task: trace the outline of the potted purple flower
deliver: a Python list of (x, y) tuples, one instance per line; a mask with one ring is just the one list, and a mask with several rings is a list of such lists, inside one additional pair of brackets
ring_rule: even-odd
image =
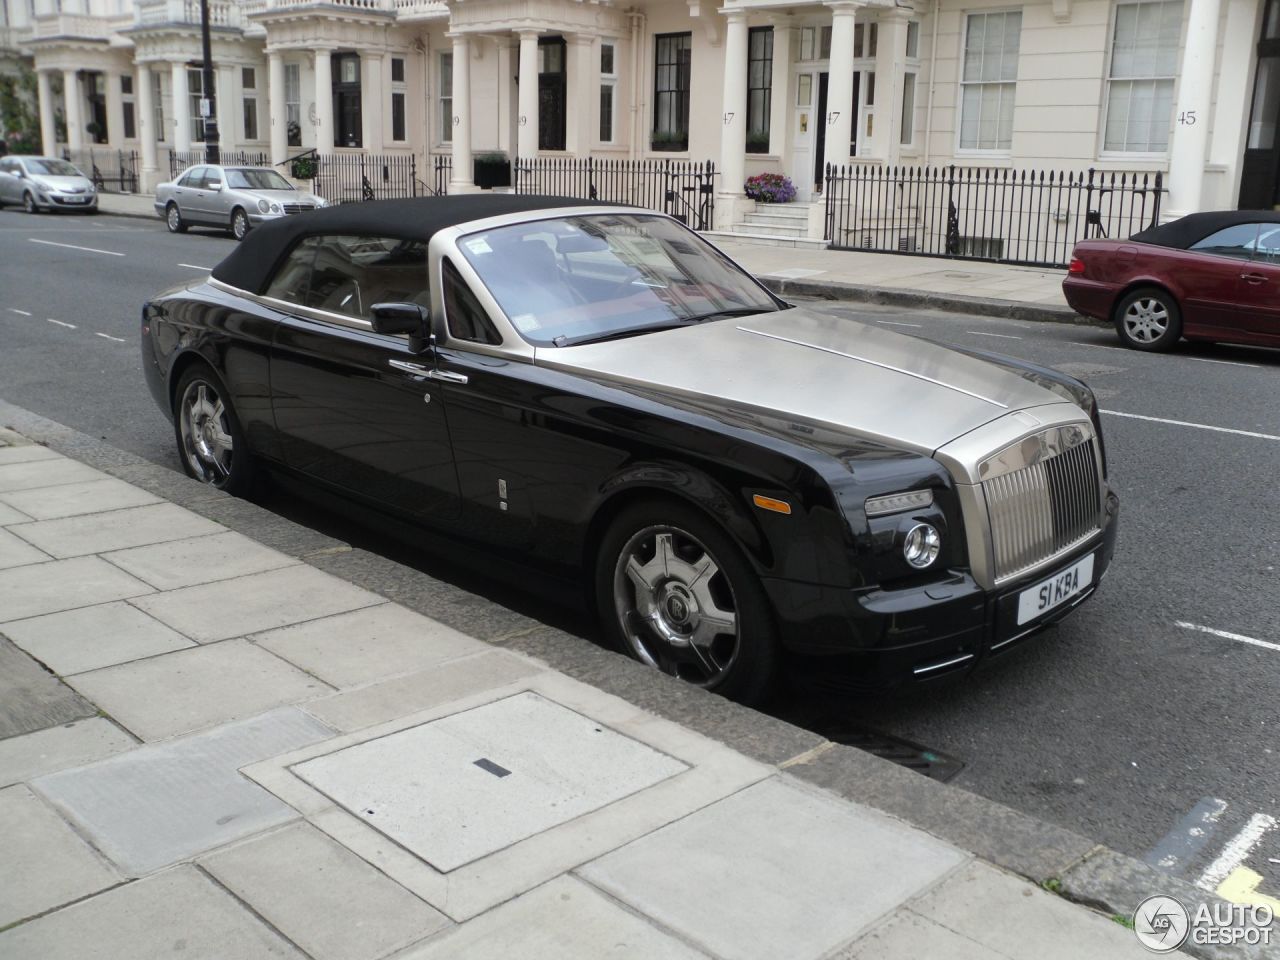
[(761, 173), (748, 178), (745, 183), (745, 192), (747, 197), (761, 203), (787, 203), (796, 199), (796, 189), (792, 181), (786, 176), (776, 173)]

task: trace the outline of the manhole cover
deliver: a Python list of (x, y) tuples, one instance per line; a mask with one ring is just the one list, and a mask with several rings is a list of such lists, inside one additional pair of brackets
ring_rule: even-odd
[(447, 872), (626, 797), (688, 769), (685, 764), (534, 693), (524, 693), (306, 761), (293, 768), (296, 774), (352, 813), (440, 871)]

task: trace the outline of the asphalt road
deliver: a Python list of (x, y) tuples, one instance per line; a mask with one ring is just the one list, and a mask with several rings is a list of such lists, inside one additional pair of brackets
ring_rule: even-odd
[[(1280, 893), (1280, 818), (1280, 352), (1211, 346), (1185, 347), (1173, 355), (1147, 355), (1119, 348), (1111, 330), (846, 304), (826, 309), (915, 336), (999, 351), (1061, 368), (1092, 383), (1101, 401), (1112, 478), (1123, 500), (1118, 559), (1095, 598), (1005, 662), (954, 686), (922, 695), (874, 699), (784, 694), (773, 710), (799, 723), (816, 724), (835, 716), (943, 751), (966, 764), (954, 783), (1138, 856), (1176, 856), (1168, 868), (1195, 881), (1227, 847), (1247, 850), (1240, 864), (1262, 875), (1261, 890)], [(170, 237), (161, 223), (110, 217), (35, 217), (0, 210), (0, 397), (177, 470), (169, 424), (155, 408), (141, 379), (137, 343), (139, 306), (146, 296), (172, 284), (200, 280), (234, 242), (213, 232)], [(591, 633), (578, 617), (497, 583), (441, 569), (441, 560), (367, 537), (337, 518), (277, 494), (268, 506), (351, 541), (389, 554), (568, 629)], [(1242, 831), (1257, 843), (1232, 843)]]

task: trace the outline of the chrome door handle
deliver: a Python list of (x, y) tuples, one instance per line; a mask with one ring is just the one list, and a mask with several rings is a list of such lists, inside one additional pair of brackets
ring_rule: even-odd
[(1251, 284), (1260, 284), (1266, 282), (1266, 277), (1258, 274), (1242, 274), (1241, 279)]
[(388, 361), (390, 366), (396, 369), (419, 376), (428, 376), (430, 372), (428, 368), (420, 364), (393, 359)]
[(459, 384), (466, 384), (470, 381), (467, 375), (450, 371), (445, 371), (434, 369), (425, 373), (428, 378), (440, 381)]

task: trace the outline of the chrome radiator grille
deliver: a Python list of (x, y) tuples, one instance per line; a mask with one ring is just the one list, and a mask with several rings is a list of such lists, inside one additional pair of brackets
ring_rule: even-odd
[(1099, 530), (1101, 500), (1095, 448), (1092, 440), (1087, 440), (1053, 456), (1012, 472), (982, 482), (990, 519), (996, 580), (1009, 577), (1067, 550)]
[(284, 214), (296, 214), (314, 209), (314, 204), (304, 203), (284, 203), (282, 207)]

